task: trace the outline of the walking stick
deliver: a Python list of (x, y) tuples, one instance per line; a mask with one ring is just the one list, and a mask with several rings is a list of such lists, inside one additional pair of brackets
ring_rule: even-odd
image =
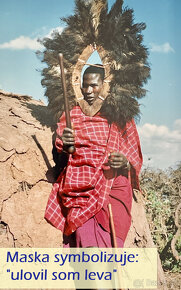
[[(63, 54), (61, 53), (60, 52), (58, 56), (60, 68), (61, 73), (61, 77), (63, 92), (64, 101), (64, 105), (66, 121), (66, 127), (72, 129), (71, 121), (70, 116), (69, 104), (67, 95), (66, 84), (64, 71), (63, 58)], [(74, 153), (75, 151), (75, 146), (71, 145), (70, 146), (66, 146), (66, 151), (70, 154)]]
[(117, 244), (116, 235), (114, 223), (113, 219), (112, 208), (111, 204), (109, 202), (108, 206), (109, 214), (110, 222), (111, 236), (113, 243), (113, 248), (118, 248)]
[[(117, 249), (118, 247), (116, 238), (116, 234), (115, 229), (113, 217), (112, 208), (111, 204), (109, 202), (108, 207), (109, 214), (110, 224), (111, 236), (113, 244), (113, 248)], [(120, 270), (121, 269), (117, 268), (118, 272), (118, 277), (119, 283), (121, 286), (121, 279)], [(122, 290), (124, 289), (117, 288), (114, 290)], [(117, 252), (116, 249), (115, 251)]]

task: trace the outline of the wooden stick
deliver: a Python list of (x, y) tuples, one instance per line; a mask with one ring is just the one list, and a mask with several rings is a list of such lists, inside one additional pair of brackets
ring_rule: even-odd
[(66, 84), (64, 71), (63, 58), (63, 54), (61, 53), (59, 53), (59, 62), (61, 73), (61, 77), (63, 90), (64, 102), (65, 110), (66, 122), (66, 126), (71, 129), (72, 129), (69, 110), (69, 105), (68, 101), (67, 96)]
[(113, 248), (118, 248), (116, 237), (115, 227), (114, 224), (112, 211), (112, 207), (110, 203), (108, 205), (109, 214), (110, 222), (111, 235), (113, 243)]
[[(115, 229), (113, 217), (112, 208), (111, 204), (109, 202), (108, 207), (109, 214), (110, 224), (111, 236), (113, 243), (113, 248), (117, 249), (118, 247), (117, 242)], [(119, 284), (121, 285), (121, 275), (119, 267), (117, 267), (118, 275)], [(124, 290), (119, 288), (115, 289), (116, 290)], [(118, 252), (115, 249), (116, 253)]]
[[(66, 127), (72, 129), (71, 121), (70, 116), (69, 104), (67, 96), (66, 84), (64, 71), (63, 58), (63, 54), (61, 53), (60, 52), (58, 56), (59, 62), (61, 73), (61, 77), (63, 90), (64, 104), (65, 113), (66, 121)], [(71, 154), (75, 152), (75, 146), (71, 145), (72, 146), (67, 146), (66, 151)]]

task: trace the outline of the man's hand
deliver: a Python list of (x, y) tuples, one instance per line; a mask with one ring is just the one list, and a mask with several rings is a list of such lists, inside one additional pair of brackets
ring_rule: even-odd
[(118, 169), (122, 167), (127, 167), (128, 160), (127, 159), (124, 155), (118, 152), (111, 152), (109, 158), (109, 166), (110, 164), (111, 168)]
[(64, 146), (68, 146), (75, 145), (75, 142), (73, 130), (69, 128), (65, 128), (61, 137), (59, 136), (62, 140)]

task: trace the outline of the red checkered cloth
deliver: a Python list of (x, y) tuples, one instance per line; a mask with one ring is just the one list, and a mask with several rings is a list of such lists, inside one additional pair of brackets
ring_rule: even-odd
[[(76, 152), (69, 156), (68, 165), (61, 174), (54, 185), (48, 201), (45, 214), (45, 218), (54, 226), (62, 231), (68, 236), (73, 232), (90, 218), (100, 211), (109, 195), (114, 179), (114, 175), (112, 169), (107, 165), (109, 153), (112, 151), (120, 152), (125, 155), (131, 164), (131, 180), (134, 187), (138, 188), (138, 176), (142, 163), (142, 158), (139, 139), (134, 121), (128, 123), (122, 131), (114, 124), (109, 125), (106, 119), (102, 117), (98, 114), (92, 117), (84, 115), (79, 106), (75, 106), (71, 111), (71, 120), (75, 134), (75, 142)], [(63, 131), (66, 126), (65, 118), (65, 114), (63, 114), (58, 125), (57, 134), (61, 136)], [(56, 144), (58, 152), (62, 152), (62, 141), (57, 137)]]

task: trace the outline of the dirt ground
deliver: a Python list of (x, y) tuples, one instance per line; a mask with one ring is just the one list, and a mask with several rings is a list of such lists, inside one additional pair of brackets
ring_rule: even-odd
[(169, 290), (172, 289), (176, 290), (180, 290), (181, 288), (181, 273), (175, 273), (165, 272), (166, 282), (167, 280), (167, 286)]

